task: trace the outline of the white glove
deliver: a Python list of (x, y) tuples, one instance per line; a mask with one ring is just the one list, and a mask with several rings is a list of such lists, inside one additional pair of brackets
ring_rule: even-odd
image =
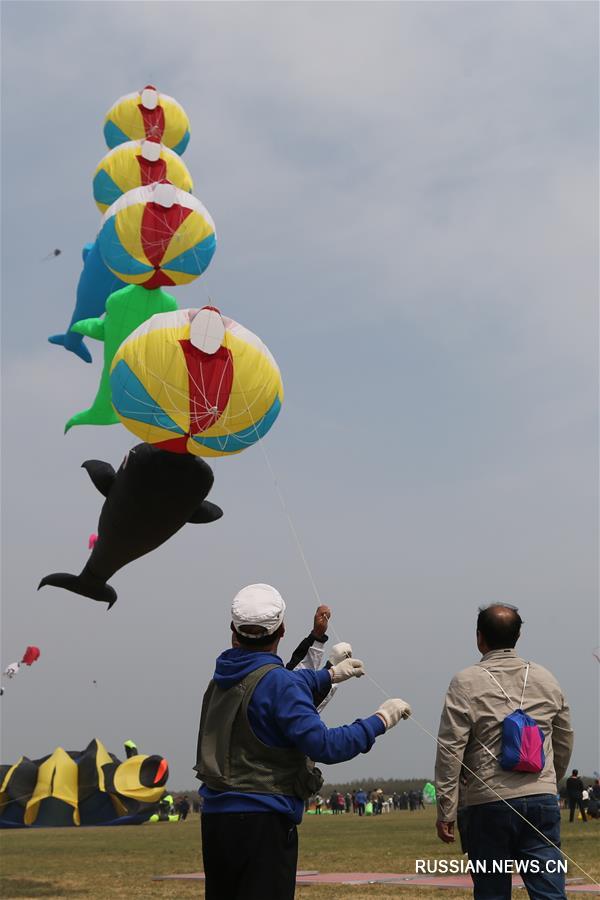
[(5, 675), (10, 678), (12, 678), (16, 675), (19, 670), (20, 666), (20, 662), (16, 662), (7, 666), (3, 673)]
[(359, 677), (365, 674), (364, 663), (360, 660), (347, 657), (330, 669), (331, 681), (335, 684), (345, 681), (352, 677)]
[(406, 719), (411, 715), (412, 711), (410, 705), (402, 699), (397, 698), (384, 701), (376, 712), (384, 722), (387, 731), (393, 727), (402, 719)]
[(343, 660), (352, 657), (352, 648), (350, 644), (345, 642), (341, 642), (334, 645), (327, 660), (334, 666)]

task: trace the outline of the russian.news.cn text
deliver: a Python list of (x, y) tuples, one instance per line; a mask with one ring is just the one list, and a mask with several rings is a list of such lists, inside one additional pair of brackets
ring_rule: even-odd
[(529, 860), (496, 859), (492, 860), (473, 860), (461, 858), (442, 859), (415, 859), (415, 874), (433, 875), (458, 874), (509, 874), (513, 875), (532, 874), (546, 874), (567, 873), (567, 859), (556, 860), (554, 859), (542, 860), (533, 859)]

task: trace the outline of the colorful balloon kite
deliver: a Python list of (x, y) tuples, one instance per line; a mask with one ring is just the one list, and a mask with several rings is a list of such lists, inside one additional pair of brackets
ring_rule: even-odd
[(140, 92), (135, 92), (124, 96), (115, 102), (106, 115), (104, 127), (104, 137), (110, 149), (128, 141), (150, 139), (163, 143), (180, 155), (185, 151), (190, 137), (190, 125), (187, 115), (178, 102), (169, 96), (158, 92), (154, 86), (148, 85)]
[(107, 604), (109, 609), (116, 602), (117, 594), (107, 581), (119, 569), (160, 546), (187, 523), (203, 524), (215, 521), (222, 516), (222, 509), (206, 500), (214, 481), (212, 470), (206, 462), (193, 456), (167, 452), (142, 443), (130, 451), (116, 473), (110, 464), (95, 459), (82, 463), (95, 486), (106, 498), (98, 524), (98, 536), (84, 569), (78, 576), (67, 573), (54, 573), (43, 578), (38, 589), (46, 585), (56, 586)]
[(13, 765), (0, 765), (0, 828), (140, 824), (153, 815), (165, 793), (165, 787), (169, 772), (167, 761), (161, 756), (135, 755), (122, 762), (113, 754), (109, 753), (99, 739), (95, 739), (82, 751), (66, 751), (59, 747), (49, 755), (33, 761), (23, 756)]
[(162, 182), (131, 190), (121, 196), (105, 213), (98, 239), (101, 254), (104, 262), (118, 278), (125, 282), (152, 288), (190, 283), (208, 267), (216, 248), (215, 226), (210, 214), (196, 198), (170, 184)]
[(104, 367), (96, 397), (91, 407), (71, 417), (66, 424), (65, 433), (74, 425), (89, 424), (104, 425), (115, 424), (118, 420), (112, 407), (108, 373), (116, 350), (132, 331), (154, 314), (177, 309), (177, 303), (172, 296), (162, 291), (161, 286), (188, 283), (200, 275), (209, 264), (216, 247), (216, 235), (211, 217), (197, 199), (165, 182), (129, 191), (113, 204), (106, 213), (98, 240), (98, 246), (104, 262), (117, 277), (131, 285), (111, 294), (106, 301), (106, 316), (77, 321), (71, 328), (72, 332), (104, 341)]
[(93, 184), (94, 199), (102, 214), (127, 191), (166, 180), (187, 193), (193, 190), (192, 178), (184, 162), (173, 150), (155, 141), (145, 140), (128, 142), (113, 149), (100, 161), (94, 173)]
[(268, 349), (258, 337), (235, 321), (223, 316), (213, 306), (200, 309), (189, 309), (155, 316), (140, 326), (119, 348), (113, 360), (110, 377), (113, 405), (121, 422), (136, 436), (162, 449), (208, 457), (236, 454), (250, 446), (266, 434), (278, 416), (283, 400), (283, 386), (278, 366)]

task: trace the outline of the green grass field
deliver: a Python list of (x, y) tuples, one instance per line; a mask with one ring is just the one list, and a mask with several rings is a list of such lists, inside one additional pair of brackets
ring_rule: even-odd
[[(184, 823), (160, 824), (129, 827), (21, 830), (0, 832), (0, 846), (2, 853), (2, 876), (0, 894), (2, 898), (74, 898), (85, 900), (112, 900), (116, 898), (203, 898), (202, 882), (152, 882), (152, 876), (200, 871), (201, 864), (198, 816), (192, 816)], [(449, 850), (438, 841), (434, 828), (434, 809), (411, 813), (403, 811), (377, 817), (360, 819), (356, 816), (307, 816), (301, 826), (299, 868), (325, 872), (346, 871), (415, 873), (415, 858), (435, 859), (459, 855), (459, 847)], [(358, 900), (393, 898), (416, 900), (438, 897), (442, 900), (467, 900), (471, 892), (386, 885), (368, 886), (314, 886), (297, 888), (297, 900), (339, 900), (346, 897)], [(563, 815), (563, 848), (596, 879), (600, 882), (600, 821), (568, 825)], [(571, 867), (568, 878), (582, 875)]]

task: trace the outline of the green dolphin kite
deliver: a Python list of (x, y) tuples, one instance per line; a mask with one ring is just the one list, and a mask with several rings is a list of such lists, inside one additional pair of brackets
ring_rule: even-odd
[(81, 424), (104, 425), (117, 424), (119, 420), (112, 405), (112, 398), (109, 377), (112, 360), (120, 345), (136, 328), (155, 314), (177, 310), (178, 306), (174, 297), (166, 292), (162, 288), (148, 289), (138, 285), (129, 285), (114, 292), (107, 298), (105, 315), (101, 318), (91, 318), (78, 321), (71, 327), (71, 331), (104, 342), (104, 364), (98, 391), (91, 407), (72, 416), (65, 425), (65, 434), (72, 426)]

